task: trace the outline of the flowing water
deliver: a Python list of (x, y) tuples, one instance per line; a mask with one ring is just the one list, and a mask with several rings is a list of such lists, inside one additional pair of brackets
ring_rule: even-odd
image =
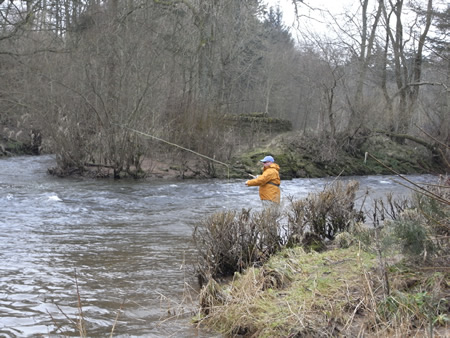
[[(55, 165), (54, 156), (20, 157), (0, 159), (0, 337), (49, 336), (54, 332), (66, 336), (80, 336), (75, 324), (81, 308), (88, 336), (109, 336), (114, 327), (114, 337), (213, 337), (214, 335), (194, 328), (191, 322), (197, 288), (192, 266), (195, 261), (195, 252), (191, 239), (193, 225), (207, 215), (221, 210), (249, 208), (256, 211), (261, 209), (257, 188), (246, 187), (243, 180), (194, 180), (178, 181), (156, 180), (96, 180), (52, 177), (46, 174), (46, 169)], [(355, 178), (361, 183), (358, 201), (374, 199), (392, 191), (396, 196), (410, 194), (410, 190), (396, 183), (393, 176), (367, 176)], [(318, 191), (334, 178), (322, 179), (297, 179), (282, 182), (283, 201), (288, 196), (303, 198), (310, 192)], [(432, 175), (407, 176), (417, 182), (430, 182), (435, 180)], [(78, 295), (81, 303), (78, 307)]]

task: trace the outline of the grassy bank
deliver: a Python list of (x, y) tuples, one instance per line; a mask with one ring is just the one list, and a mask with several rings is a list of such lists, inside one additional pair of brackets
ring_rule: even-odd
[(323, 253), (311, 252), (307, 253), (302, 248), (286, 249), (274, 256), (261, 268), (250, 268), (242, 275), (236, 274), (231, 282), (223, 287), (211, 282), (202, 292), (201, 301), (205, 310), (200, 320), (201, 324), (229, 336), (286, 337), (321, 336), (379, 336), (396, 335), (405, 336), (418, 334), (422, 336), (443, 335), (448, 323), (448, 274), (444, 272), (405, 266), (400, 263), (392, 265), (389, 269), (389, 276), (392, 288), (388, 296), (384, 293), (376, 255), (362, 250), (357, 245), (349, 248), (329, 250)]
[[(200, 295), (200, 311), (195, 323), (228, 336), (262, 337), (389, 336), (403, 337), (407, 336), (442, 337), (447, 335), (450, 315), (450, 180), (446, 178), (426, 188), (412, 199), (398, 201), (388, 198), (375, 201), (370, 218), (354, 211), (352, 202), (357, 185), (352, 181), (345, 186), (338, 182), (301, 200), (293, 200), (283, 213), (268, 211), (253, 214), (247, 210), (240, 212), (223, 212), (210, 217), (195, 228), (194, 237), (200, 255), (198, 271), (204, 282)], [(273, 226), (284, 230), (273, 236)]]

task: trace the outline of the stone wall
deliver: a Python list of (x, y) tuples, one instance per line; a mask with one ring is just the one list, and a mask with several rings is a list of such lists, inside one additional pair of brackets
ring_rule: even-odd
[(260, 133), (260, 132), (277, 134), (293, 130), (291, 121), (277, 118), (270, 117), (264, 113), (247, 113), (249, 114), (231, 115), (225, 115), (225, 122), (229, 124), (235, 128), (235, 130), (247, 133), (249, 132), (254, 133)]

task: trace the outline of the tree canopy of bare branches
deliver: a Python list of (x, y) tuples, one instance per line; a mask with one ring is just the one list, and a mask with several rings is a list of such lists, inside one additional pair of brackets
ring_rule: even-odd
[(295, 128), (306, 133), (329, 134), (333, 138), (339, 133), (351, 134), (363, 129), (380, 129), (399, 134), (417, 133), (416, 124), (444, 143), (449, 143), (450, 117), (448, 111), (449, 82), (448, 8), (439, 7), (439, 0), (407, 2), (403, 0), (360, 0), (352, 13), (328, 14), (330, 34), (316, 34), (301, 26), (305, 10), (312, 16), (318, 11), (325, 12), (306, 1), (294, 1), (298, 22), (297, 31), (286, 26), (281, 9), (268, 7), (260, 0), (59, 0), (0, 1), (0, 121), (4, 137), (13, 137), (10, 132), (41, 130), (50, 149), (56, 153), (60, 168), (70, 170), (81, 169), (87, 164), (110, 166), (118, 176), (122, 172), (137, 174), (143, 158), (150, 157), (159, 146), (132, 133), (125, 126), (167, 139), (215, 158), (228, 159), (237, 145), (232, 128), (221, 122), (225, 115), (259, 112), (268, 116), (290, 120)]

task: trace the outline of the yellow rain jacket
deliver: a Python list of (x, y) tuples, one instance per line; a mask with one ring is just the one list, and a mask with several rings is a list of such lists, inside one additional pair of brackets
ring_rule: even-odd
[(264, 168), (263, 174), (254, 179), (247, 181), (247, 186), (259, 186), (259, 194), (261, 200), (268, 200), (272, 201), (276, 203), (280, 203), (280, 182), (279, 170), (280, 168), (278, 164), (273, 163), (269, 166)]

